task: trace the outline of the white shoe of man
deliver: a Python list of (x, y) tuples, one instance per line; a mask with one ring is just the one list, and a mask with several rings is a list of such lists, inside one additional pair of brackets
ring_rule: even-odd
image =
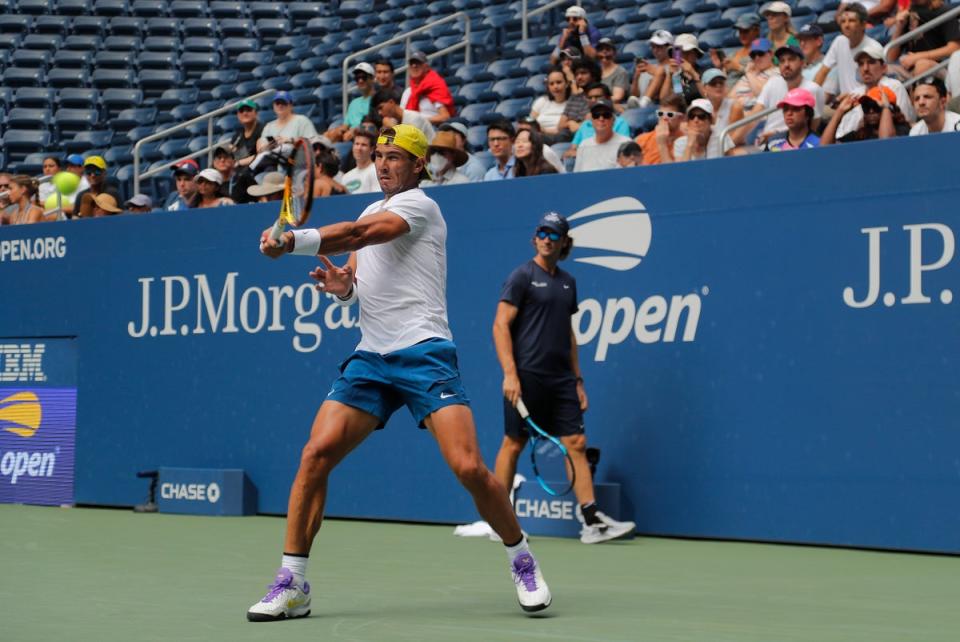
[(301, 583), (297, 582), (292, 572), (286, 568), (280, 568), (265, 597), (251, 607), (247, 613), (248, 621), (255, 622), (274, 621), (309, 616), (311, 600), (309, 583), (305, 582)]
[(522, 609), (527, 612), (536, 612), (545, 609), (550, 605), (552, 598), (548, 587), (544, 580), (538, 564), (533, 556), (528, 551), (516, 556), (511, 565), (511, 570), (516, 587), (519, 603)]
[[(596, 511), (596, 517), (601, 521), (590, 525), (583, 523), (580, 534), (580, 542), (587, 544), (592, 544), (604, 542), (632, 536), (636, 528), (636, 524), (631, 521), (617, 521), (600, 511)], [(578, 514), (578, 518), (582, 521), (582, 516)]]

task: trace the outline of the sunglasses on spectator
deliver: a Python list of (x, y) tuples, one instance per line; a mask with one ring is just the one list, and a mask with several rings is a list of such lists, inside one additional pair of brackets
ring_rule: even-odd
[(368, 74), (360, 72), (361, 73), (358, 73), (354, 74), (354, 79), (358, 81), (362, 80), (364, 81), (369, 80), (370, 76)]
[(861, 102), (861, 107), (864, 113), (879, 113), (883, 110), (878, 104), (871, 102)]
[(706, 121), (710, 120), (710, 115), (704, 112), (698, 111), (694, 111), (688, 115), (688, 119), (698, 120), (702, 120)]
[(669, 111), (657, 110), (656, 114), (657, 114), (658, 118), (673, 118), (683, 115), (679, 112)]
[(11, 186), (10, 185), (9, 183), (2, 183), (4, 184), (0, 184), (0, 189), (7, 189)]
[(288, 102), (283, 100), (276, 100), (272, 102), (274, 106), (279, 105), (283, 105), (285, 106), (290, 104), (292, 104)]
[(411, 60), (409, 61), (408, 62), (408, 66), (420, 66), (424, 64), (424, 63), (418, 60)]
[(545, 240), (549, 238), (550, 241), (557, 242), (561, 239), (561, 235), (555, 232), (550, 231), (543, 229), (541, 229), (536, 232), (536, 237), (541, 240)]
[(253, 107), (246, 106), (244, 107), (239, 108), (238, 112), (241, 113), (246, 113), (254, 111)]
[(600, 119), (605, 120), (609, 120), (613, 119), (613, 114), (609, 112), (600, 112), (602, 113), (593, 114), (592, 116), (594, 120)]
[(97, 176), (104, 174), (104, 170), (96, 167), (84, 167), (84, 173), (88, 175)]

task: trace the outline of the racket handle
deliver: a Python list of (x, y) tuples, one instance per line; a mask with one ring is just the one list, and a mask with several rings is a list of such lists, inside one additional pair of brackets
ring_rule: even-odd
[(522, 399), (523, 398), (518, 398), (517, 402), (515, 406), (522, 419), (526, 420), (530, 415)]
[(278, 219), (274, 224), (271, 230), (270, 234), (270, 238), (275, 241), (279, 241), (281, 239), (284, 229), (284, 225), (282, 221)]

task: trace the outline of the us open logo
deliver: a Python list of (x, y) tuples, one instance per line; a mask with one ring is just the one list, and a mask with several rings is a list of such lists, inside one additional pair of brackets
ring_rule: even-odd
[[(695, 292), (670, 296), (656, 294), (637, 300), (631, 295), (610, 297), (603, 301), (593, 298), (587, 298), (579, 302), (579, 308), (572, 321), (578, 344), (582, 346), (596, 342), (593, 360), (606, 361), (610, 347), (620, 344), (633, 337), (638, 344), (668, 343), (676, 341), (691, 342), (695, 341), (702, 304), (701, 296), (709, 293), (708, 286), (702, 286)], [(632, 196), (619, 196), (599, 202), (566, 217), (573, 226), (569, 233), (574, 240), (573, 261), (624, 273), (636, 268), (648, 254), (652, 243), (652, 226), (650, 216), (644, 204)]]

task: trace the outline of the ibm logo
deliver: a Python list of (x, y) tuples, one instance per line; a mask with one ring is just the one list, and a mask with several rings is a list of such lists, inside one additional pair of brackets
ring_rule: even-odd
[(42, 369), (42, 360), (46, 344), (38, 343), (36, 344), (0, 344), (0, 382), (45, 382), (47, 378)]

